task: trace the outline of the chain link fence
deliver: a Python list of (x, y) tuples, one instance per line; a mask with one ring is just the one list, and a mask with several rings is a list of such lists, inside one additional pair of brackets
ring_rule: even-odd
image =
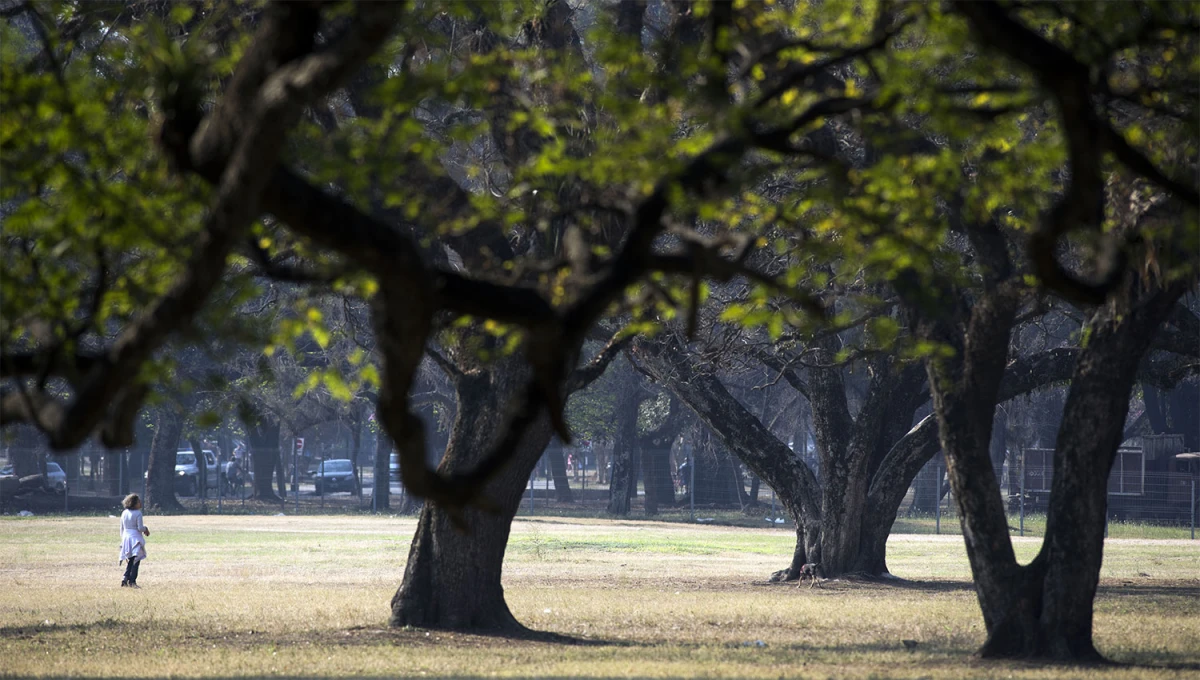
[[(200, 465), (192, 465), (190, 473), (182, 471), (177, 464), (174, 491), (185, 513), (261, 513), (266, 512), (313, 513), (366, 512), (376, 510), (375, 478), (371, 456), (363, 456), (357, 466), (350, 467), (337, 486), (323, 488), (313, 477), (319, 462), (302, 458), (284, 463), (283, 470), (277, 469), (270, 483), (275, 499), (268, 502), (254, 498), (254, 472), (244, 460), (238, 465), (230, 468), (226, 459), (205, 451), (209, 464), (204, 475), (197, 474)], [(25, 456), (29, 470), (15, 470), (14, 465), (22, 452), (9, 447), (0, 456), (0, 478), (6, 486), (0, 494), (0, 513), (47, 513), (102, 514), (120, 512), (120, 500), (131, 492), (147, 497), (147, 457), (136, 452), (81, 451), (65, 455), (48, 456), (37, 451)], [(410, 500), (397, 479), (388, 480), (392, 512), (411, 505)], [(177, 461), (195, 461), (195, 456), (188, 450), (177, 453)]]
[[(677, 442), (669, 447), (635, 452), (628, 517), (792, 529), (793, 525), (772, 489), (749, 472), (733, 455), (721, 447)], [(185, 512), (310, 514), (356, 512), (415, 513), (421, 503), (407, 496), (393, 469), (388, 481), (388, 508), (379, 508), (372, 456), (366, 451), (343, 484), (321, 486), (314, 477), (318, 463), (302, 458), (287, 462), (272, 481), (275, 498), (269, 503), (254, 498), (253, 475), (248, 469), (229, 477), (223, 460), (216, 465), (220, 472), (202, 484), (181, 476), (175, 490)], [(104, 514), (117, 512), (124, 494), (146, 492), (146, 456), (133, 452), (84, 451), (62, 456), (37, 455), (36, 478), (11, 476), (13, 449), (0, 456), (0, 473), (32, 488), (5, 491), (3, 512)], [(1158, 451), (1154, 446), (1124, 446), (1119, 450), (1109, 482), (1108, 517), (1114, 524), (1185, 528), (1187, 533), (1169, 534), (1194, 537), (1200, 501), (1200, 455)], [(534, 469), (522, 499), (518, 515), (610, 517), (614, 455), (610, 444), (551, 447)], [(1029, 449), (1010, 453), (996, 472), (1007, 504), (1013, 535), (1039, 535), (1044, 526), (1053, 479), (1053, 450)], [(943, 457), (937, 456), (921, 470), (898, 509), (893, 533), (959, 533), (960, 529)], [(803, 456), (819, 478), (820, 468), (811, 449)]]

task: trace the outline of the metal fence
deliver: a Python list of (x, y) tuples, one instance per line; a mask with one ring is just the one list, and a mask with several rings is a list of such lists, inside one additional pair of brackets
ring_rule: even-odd
[[(2, 499), (8, 507), (0, 507), (0, 512), (33, 512), (102, 513), (119, 511), (121, 498), (130, 493), (146, 495), (146, 458), (136, 453), (95, 451), (58, 455), (40, 460), (47, 465), (43, 489)], [(371, 460), (364, 456), (355, 472), (359, 483), (348, 488), (329, 491), (318, 489), (312, 479), (300, 465), (286, 464), (282, 489), (277, 474), (270, 484), (279, 500), (267, 504), (254, 499), (252, 471), (245, 471), (236, 479), (227, 479), (222, 471), (208, 477), (207, 484), (181, 483), (176, 485), (176, 496), (186, 512), (213, 513), (263, 512), (268, 510), (301, 513), (373, 511), (375, 507), (373, 489), (375, 482)], [(407, 496), (397, 479), (389, 482), (393, 510), (404, 506)], [(0, 470), (11, 466), (10, 457), (0, 455)]]
[[(701, 451), (687, 445), (640, 453), (634, 462), (635, 479), (629, 517), (652, 516), (668, 520), (792, 528), (792, 524), (773, 490), (750, 474), (737, 459), (722, 449)], [(104, 513), (119, 510), (119, 498), (128, 493), (146, 494), (145, 458), (137, 455), (84, 452), (48, 459), (48, 490), (23, 497), (0, 511), (10, 513), (24, 509), (34, 512)], [(1200, 504), (1200, 478), (1183, 464), (1167, 470), (1147, 470), (1129, 449), (1122, 449), (1110, 478), (1108, 506), (1109, 521), (1188, 527), (1193, 538)], [(567, 447), (543, 457), (532, 473), (519, 509), (520, 515), (603, 516), (608, 512), (612, 478), (612, 452), (604, 447)], [(369, 456), (363, 456), (357, 472), (360, 485), (344, 491), (321, 492), (302, 471), (297, 479), (290, 464), (282, 495), (276, 478), (271, 483), (284, 502), (256, 502), (248, 474), (234, 484), (222, 479), (190, 495), (178, 495), (185, 511), (205, 513), (283, 512), (304, 514), (375, 511), (373, 466)], [(1054, 478), (1052, 465), (1032, 464), (1048, 460), (1028, 453), (1009, 457), (1017, 462), (996, 470), (1015, 535), (1041, 531)], [(956, 506), (946, 478), (944, 460), (938, 456), (921, 470), (898, 509), (894, 532), (959, 533)], [(389, 479), (389, 513), (412, 512), (420, 505), (408, 498), (398, 480)], [(0, 469), (10, 462), (0, 456)], [(552, 458), (561, 455), (561, 467)]]
[[(733, 456), (704, 460), (704, 454), (684, 445), (669, 459), (683, 461), (671, 472), (672, 496), (654, 503), (654, 516), (685, 521), (792, 527), (774, 491), (754, 477)], [(1132, 463), (1136, 458), (1123, 449), (1109, 482), (1108, 517), (1110, 522), (1186, 528), (1193, 539), (1200, 516), (1200, 477), (1182, 465), (1172, 471), (1134, 470)], [(944, 459), (938, 456), (921, 470), (898, 508), (893, 533), (960, 533), (957, 508), (949, 487)], [(604, 474), (607, 468), (585, 468), (571, 476), (571, 501), (564, 501), (556, 486), (551, 464), (544, 459), (535, 470), (526, 489), (520, 513), (538, 515), (603, 515), (608, 507), (609, 483)], [(1019, 463), (1012, 468), (1006, 464), (995, 470), (1007, 508), (1013, 535), (1038, 534), (1043, 530), (1053, 476), (1052, 466), (1019, 465), (1020, 456), (1011, 457)], [(649, 516), (647, 484), (644, 475), (639, 478), (629, 516)], [(821, 472), (814, 459), (808, 461), (817, 473)]]

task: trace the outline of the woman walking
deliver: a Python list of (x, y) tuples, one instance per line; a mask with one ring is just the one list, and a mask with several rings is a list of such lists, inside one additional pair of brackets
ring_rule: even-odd
[(137, 494), (131, 494), (124, 498), (122, 505), (125, 509), (121, 517), (121, 547), (119, 564), (125, 561), (126, 567), (121, 587), (141, 588), (136, 584), (140, 561), (146, 558), (145, 542), (144, 538), (150, 535), (149, 530), (144, 526), (141, 500)]

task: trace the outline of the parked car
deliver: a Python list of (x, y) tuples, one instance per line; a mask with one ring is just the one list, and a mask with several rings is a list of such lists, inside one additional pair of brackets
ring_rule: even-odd
[(57, 493), (62, 494), (66, 493), (67, 489), (67, 477), (65, 472), (57, 462), (46, 462), (46, 485), (51, 488)]
[(392, 482), (400, 482), (400, 474), (399, 457), (398, 453), (391, 453), (389, 459), (389, 477)]
[[(197, 495), (199, 488), (199, 470), (195, 453), (190, 449), (177, 451), (175, 468), (176, 482), (176, 492), (182, 495)], [(218, 489), (220, 478), (216, 457), (213, 451), (204, 449), (203, 454), (206, 464), (206, 487), (214, 492)]]
[[(58, 463), (54, 462), (46, 462), (46, 478), (45, 482), (46, 486), (51, 488), (57, 493), (65, 493), (67, 489), (66, 480), (66, 474)], [(14, 474), (14, 467), (10, 465), (0, 468), (0, 476), (10, 476)]]
[(355, 491), (355, 476), (352, 462), (348, 459), (333, 459), (322, 462), (314, 475), (314, 484), (317, 495), (332, 491)]

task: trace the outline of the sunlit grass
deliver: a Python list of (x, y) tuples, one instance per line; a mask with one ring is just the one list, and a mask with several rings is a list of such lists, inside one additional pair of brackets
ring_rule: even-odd
[[(659, 522), (678, 523), (693, 523), (754, 528), (765, 528), (773, 526), (766, 520), (785, 514), (781, 508), (776, 507), (773, 514), (770, 503), (760, 503), (759, 507), (745, 511), (725, 509), (697, 508), (694, 512), (685, 506), (661, 509), (652, 519)], [(1192, 533), (1188, 525), (1113, 520), (1108, 526), (1110, 538), (1189, 539)], [(893, 534), (930, 534), (961, 535), (959, 520), (953, 512), (948, 511), (939, 519), (933, 515), (899, 515), (893, 526)], [(537, 506), (531, 513), (525, 505), (517, 515), (524, 518), (550, 517), (578, 519), (603, 519), (608, 517), (602, 506), (591, 507), (554, 503)], [(1045, 532), (1046, 518), (1045, 513), (1037, 514), (1030, 513), (1024, 517), (1023, 537), (1041, 537)], [(1011, 536), (1021, 536), (1022, 526), (1020, 515), (1013, 513), (1008, 517)], [(793, 531), (790, 520), (774, 527), (786, 531)], [(635, 506), (632, 517), (643, 519), (639, 508)]]
[[(515, 524), (505, 574), (507, 599), (519, 620), (536, 629), (571, 635), (598, 644), (572, 645), (387, 629), (388, 601), (399, 582), (414, 521), (381, 517), (148, 517), (153, 533), (138, 592), (118, 588), (115, 518), (0, 519), (0, 675), (71, 675), (120, 677), (306, 675), (428, 676), (883, 677), (1082, 677), (1080, 670), (978, 662), (968, 658), (984, 637), (960, 537), (894, 535), (888, 562), (896, 575), (921, 582), (903, 587), (833, 582), (813, 590), (763, 582), (770, 572), (786, 565), (795, 536), (791, 531), (629, 521), (532, 519)], [(1096, 623), (1098, 643), (1115, 660), (1155, 665), (1086, 671), (1089, 677), (1185, 677), (1200, 667), (1200, 541), (1109, 540)], [(1030, 559), (1041, 542), (1030, 537), (1014, 542), (1021, 558)], [(903, 639), (920, 641), (915, 652), (904, 651)]]

